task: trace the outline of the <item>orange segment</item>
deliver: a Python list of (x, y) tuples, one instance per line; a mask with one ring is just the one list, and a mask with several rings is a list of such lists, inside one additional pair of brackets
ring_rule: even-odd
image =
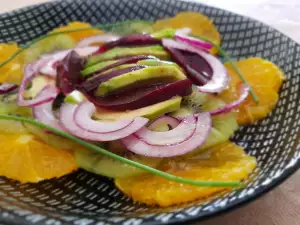
[[(245, 179), (253, 170), (256, 166), (256, 162), (255, 158), (247, 155), (242, 148), (230, 142), (226, 142), (208, 150), (210, 157), (201, 159), (195, 157), (187, 159), (167, 159), (163, 166), (160, 169), (169, 173), (182, 177), (196, 180), (219, 181), (232, 181)], [(135, 201), (151, 205), (157, 205), (164, 207), (181, 203), (184, 203), (198, 199), (205, 198), (215, 193), (227, 189), (225, 188), (203, 187), (198, 187), (190, 185), (186, 185), (167, 180), (157, 176), (148, 174), (143, 176), (115, 180), (116, 186), (127, 195), (132, 197)]]
[[(281, 71), (277, 66), (270, 62), (259, 58), (248, 58), (250, 59), (241, 60), (236, 63), (241, 72), (259, 99), (259, 103), (257, 105), (254, 101), (251, 95), (249, 95), (245, 102), (242, 103), (239, 107), (239, 111), (237, 115), (237, 119), (238, 123), (242, 125), (252, 123), (267, 116), (271, 112), (275, 106), (279, 98), (278, 93), (281, 86), (285, 78)], [(231, 78), (229, 88), (220, 94), (220, 97), (227, 102), (231, 102), (235, 100), (239, 97), (239, 92), (238, 90), (241, 83), (241, 80), (233, 68), (230, 63), (225, 63), (225, 67), (226, 67)]]
[[(178, 29), (179, 28), (187, 28), (185, 27), (191, 28), (194, 35), (198, 35), (203, 36), (207, 38), (213, 42), (218, 45), (220, 45), (221, 39), (220, 35), (217, 30), (212, 21), (206, 16), (200, 13), (194, 12), (183, 12), (179, 13), (174, 17), (167, 19), (160, 20), (156, 21), (154, 25), (153, 26), (153, 30), (156, 31), (168, 28)], [(211, 51), (212, 54), (217, 54), (218, 50), (214, 47)]]
[[(23, 60), (22, 56), (19, 56), (4, 66), (3, 65), (0, 69), (0, 83), (11, 83), (20, 84), (21, 80), (23, 76)], [(15, 43), (6, 44), (2, 43), (4, 44), (0, 44), (0, 62), (4, 61), (16, 52), (19, 48), (17, 44)]]
[(0, 134), (1, 147), (0, 150), (0, 176), (3, 176), (23, 182), (38, 182), (44, 180), (63, 176), (72, 172), (77, 169), (75, 162), (71, 153), (58, 149), (52, 148), (39, 140), (35, 136), (28, 134), (15, 135), (11, 134)]
[[(98, 29), (92, 29), (90, 30), (74, 32), (66, 34), (64, 35), (67, 35), (73, 38), (73, 40), (77, 42), (84, 38), (85, 38), (89, 36), (100, 34), (104, 33), (104, 32)], [(65, 26), (60, 27), (53, 30), (52, 32), (58, 32), (70, 30), (74, 29), (91, 28), (92, 26), (88, 23), (78, 22), (78, 21), (76, 22), (72, 22)]]

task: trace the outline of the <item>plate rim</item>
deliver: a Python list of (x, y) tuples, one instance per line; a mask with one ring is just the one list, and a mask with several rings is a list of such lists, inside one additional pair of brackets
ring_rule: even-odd
[[(300, 158), (298, 158), (294, 165), (287, 169), (278, 177), (272, 180), (268, 185), (262, 186), (257, 190), (251, 194), (247, 196), (237, 200), (232, 203), (228, 203), (225, 207), (209, 212), (205, 212), (200, 215), (190, 216), (186, 218), (182, 219), (177, 218), (169, 220), (167, 224), (173, 225), (177, 225), (181, 224), (192, 225), (206, 220), (215, 218), (230, 212), (236, 211), (236, 210), (253, 202), (258, 199), (262, 198), (264, 195), (277, 188), (300, 169)], [(264, 22), (254, 18), (232, 11), (200, 2), (196, 2), (195, 0), (159, 0), (166, 2), (175, 2), (180, 1), (210, 8), (223, 11), (228, 12), (233, 15), (237, 15), (260, 24), (267, 28), (271, 28), (273, 32), (278, 32), (282, 36), (286, 37), (288, 42), (292, 42), (299, 47), (300, 43), (298, 43), (293, 39), (281, 31), (274, 27)], [(47, 5), (51, 6), (64, 1), (68, 2), (68, 4), (72, 4), (73, 1), (63, 0), (49, 0), (42, 3), (37, 3), (29, 5), (23, 7), (0, 13), (0, 16), (10, 16), (15, 13), (20, 13), (29, 9), (33, 9), (40, 6)], [(0, 217), (0, 224), (7, 225), (11, 224), (16, 225), (21, 225), (23, 224), (8, 219), (6, 220)], [(298, 150), (300, 137), (300, 133), (298, 133), (295, 143), (295, 145), (290, 148), (295, 148), (296, 152)], [(161, 225), (166, 223), (156, 221), (149, 221), (146, 225)], [(67, 225), (69, 222), (62, 222), (62, 225)], [(143, 0), (146, 1), (151, 2), (151, 0)], [(85, 1), (83, 0), (77, 0), (80, 1)], [(172, 213), (172, 210), (169, 212)]]

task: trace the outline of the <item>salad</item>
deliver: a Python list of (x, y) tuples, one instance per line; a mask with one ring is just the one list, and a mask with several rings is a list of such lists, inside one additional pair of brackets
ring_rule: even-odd
[(243, 182), (256, 167), (256, 159), (246, 153), (242, 147), (229, 140), (239, 126), (251, 124), (267, 116), (276, 105), (279, 90), (285, 78), (280, 69), (271, 62), (256, 57), (235, 61), (220, 47), (221, 37), (211, 20), (202, 14), (194, 12), (182, 12), (171, 18), (155, 21), (128, 21), (116, 24), (93, 26), (80, 22), (73, 22), (64, 27), (60, 27), (24, 46), (13, 43), (0, 43), (0, 92), (1, 96), (0, 109), (0, 138), (2, 146), (0, 153), (0, 175), (24, 183), (34, 183), (49, 179), (55, 179), (73, 172), (80, 168), (96, 174), (113, 178), (117, 188), (137, 202), (164, 207), (208, 197), (216, 193), (236, 187), (241, 187)]

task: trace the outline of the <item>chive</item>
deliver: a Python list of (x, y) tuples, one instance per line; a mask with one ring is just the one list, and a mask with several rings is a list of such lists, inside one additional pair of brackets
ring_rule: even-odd
[(197, 186), (214, 187), (236, 187), (241, 186), (241, 182), (237, 181), (230, 181), (226, 182), (220, 181), (204, 181), (187, 179), (170, 174), (142, 164), (128, 159), (115, 154), (106, 150), (95, 145), (85, 141), (70, 134), (56, 129), (44, 124), (28, 118), (15, 116), (7, 115), (0, 114), (0, 119), (18, 121), (26, 123), (48, 130), (53, 133), (57, 135), (61, 136), (77, 143), (91, 150), (106, 156), (127, 164), (143, 170), (152, 174), (180, 183)]
[(245, 78), (239, 69), (236, 64), (227, 53), (223, 48), (211, 41), (205, 37), (198, 35), (194, 35), (194, 34), (192, 35), (198, 38), (203, 40), (204, 41), (211, 43), (214, 47), (218, 49), (219, 53), (224, 57), (226, 61), (230, 62), (230, 63), (240, 78), (244, 84), (248, 86), (253, 99), (256, 104), (260, 103), (259, 102), (259, 98), (258, 97), (253, 90), (251, 86), (250, 86)]

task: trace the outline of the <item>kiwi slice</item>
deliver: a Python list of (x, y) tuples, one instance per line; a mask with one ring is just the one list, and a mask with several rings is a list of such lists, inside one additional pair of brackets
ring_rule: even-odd
[(32, 116), (32, 111), (30, 108), (26, 107), (22, 107), (17, 105), (16, 102), (18, 97), (18, 93), (14, 92), (12, 93), (7, 93), (0, 96), (0, 114), (13, 115), (17, 115), (21, 116), (30, 117)]
[(135, 21), (128, 23), (121, 24), (117, 26), (113, 26), (109, 28), (106, 29), (106, 31), (115, 33), (121, 35), (126, 35), (142, 33), (152, 33), (153, 31), (152, 26), (153, 22), (140, 20), (141, 21)]
[[(88, 150), (82, 149), (77, 149), (74, 154), (77, 165), (81, 168), (93, 173), (113, 178), (122, 178), (139, 175), (145, 173), (145, 171), (108, 157)], [(119, 145), (118, 149), (113, 149), (114, 152), (126, 158), (148, 166), (156, 168), (160, 163), (162, 159), (158, 158), (153, 158), (136, 155), (135, 154), (123, 149)], [(115, 146), (119, 143), (114, 142), (110, 142), (110, 146)]]
[[(212, 117), (213, 125), (210, 135), (207, 139), (203, 145), (191, 152), (184, 156), (191, 156), (196, 155), (209, 148), (213, 146), (224, 142), (228, 140), (238, 128), (238, 123), (237, 125), (236, 117), (234, 111), (229, 113), (223, 114)], [(182, 117), (187, 116), (200, 111), (210, 111), (221, 107), (225, 105), (225, 102), (218, 98), (212, 95), (199, 93), (193, 93), (190, 97), (186, 98), (184, 103), (185, 105), (175, 112), (171, 113), (172, 116), (177, 117)]]
[(47, 38), (38, 42), (29, 48), (25, 50), (24, 55), (25, 64), (26, 63), (30, 63), (34, 61), (39, 58), (41, 54), (53, 52), (66, 49), (70, 49), (75, 47), (76, 43), (70, 36), (61, 34), (62, 35), (59, 35)]
[(72, 151), (75, 149), (79, 148), (79, 146), (75, 143), (74, 142), (64, 138), (56, 135), (33, 125), (28, 124), (24, 124), (24, 125), (27, 130), (27, 132), (29, 132), (37, 136), (38, 137), (47, 144), (55, 148), (61, 149), (63, 150)]

